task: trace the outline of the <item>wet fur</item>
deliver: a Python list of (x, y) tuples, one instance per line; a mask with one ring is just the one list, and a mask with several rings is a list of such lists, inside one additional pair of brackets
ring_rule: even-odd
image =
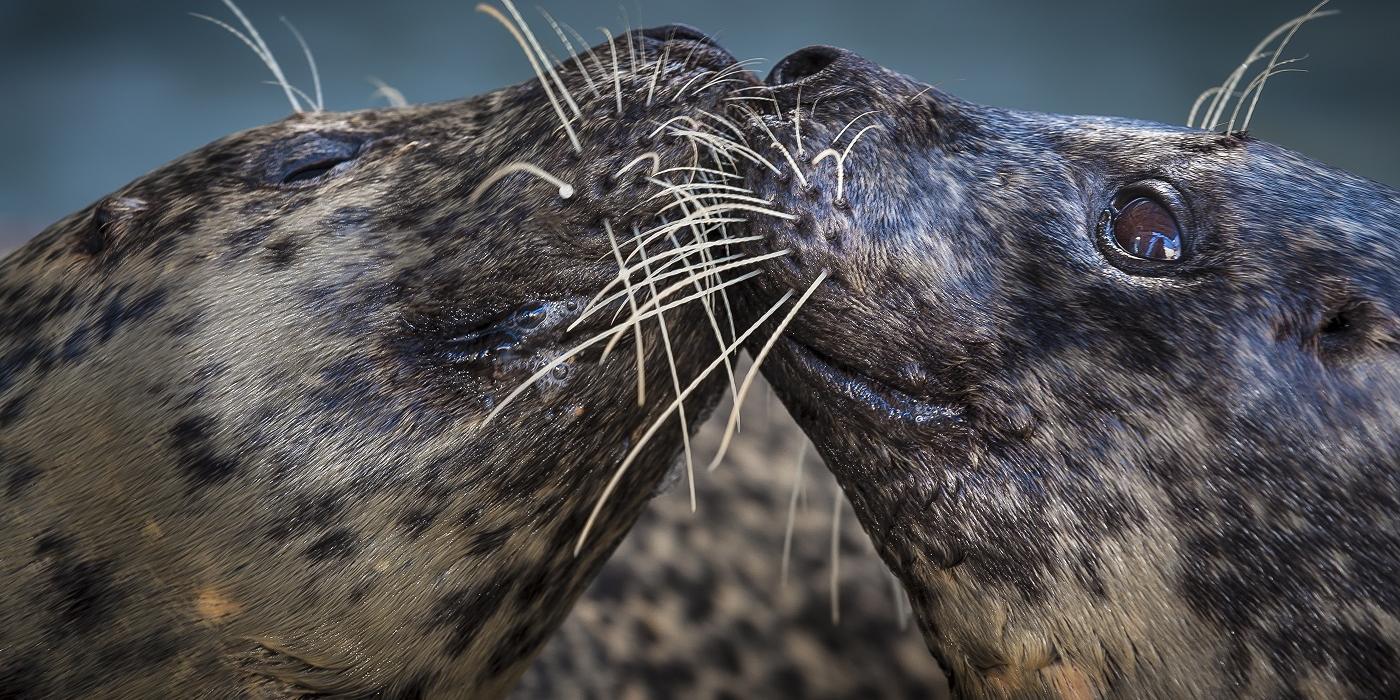
[[(772, 92), (780, 110), (763, 110), (767, 124), (793, 152), (792, 112), (801, 109), (807, 154), (825, 147), (857, 114), (878, 109), (847, 132), (875, 123), (846, 161), (844, 200), (836, 199), (833, 163), (803, 167), (811, 185), (755, 169), (750, 184), (802, 219), (759, 224), (767, 246), (793, 247), (794, 255), (771, 265), (759, 302), (828, 270), (832, 277), (798, 318), (764, 372), (833, 470), (882, 556), (908, 589), (921, 628), (960, 697), (1388, 697), (1400, 694), (1400, 375), (1400, 194), (1251, 137), (1111, 118), (1046, 115), (972, 105), (838, 49), (812, 48)], [(1094, 240), (1097, 216), (1118, 189), (1145, 177), (1169, 181), (1184, 195), (1194, 250), (1171, 270), (1126, 269), (1111, 264)], [(872, 392), (849, 395), (801, 362), (804, 346)]]

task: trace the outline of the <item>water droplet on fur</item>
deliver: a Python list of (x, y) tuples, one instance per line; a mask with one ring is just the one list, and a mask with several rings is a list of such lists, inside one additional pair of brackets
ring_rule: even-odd
[(536, 328), (544, 321), (548, 314), (548, 308), (542, 303), (535, 303), (522, 308), (517, 312), (515, 321), (519, 328), (527, 330)]

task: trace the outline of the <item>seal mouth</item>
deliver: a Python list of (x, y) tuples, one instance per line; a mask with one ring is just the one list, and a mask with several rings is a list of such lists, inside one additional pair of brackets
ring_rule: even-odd
[(778, 342), (780, 350), (775, 356), (778, 373), (794, 375), (783, 380), (794, 379), (811, 388), (811, 392), (799, 392), (804, 396), (816, 395), (819, 402), (835, 400), (855, 408), (865, 415), (883, 424), (896, 423), (919, 428), (949, 427), (963, 422), (963, 411), (956, 406), (912, 393), (843, 364), (817, 349), (787, 335)]

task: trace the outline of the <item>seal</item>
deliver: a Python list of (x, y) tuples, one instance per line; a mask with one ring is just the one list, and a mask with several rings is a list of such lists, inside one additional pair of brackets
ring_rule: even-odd
[[(732, 86), (749, 82), (730, 56), (697, 31), (675, 26), (628, 33), (552, 67), (540, 59), (537, 80), (458, 102), (344, 113), (309, 112), (222, 139), (162, 167), (51, 227), (0, 263), (0, 644), (0, 686), (8, 697), (494, 697), (505, 693), (637, 516), (684, 445), (686, 432), (667, 430), (643, 446), (642, 433), (680, 408), (699, 422), (724, 389), (712, 367), (729, 357), (712, 327), (721, 290), (743, 279), (745, 260), (722, 261), (725, 218), (737, 206), (723, 154), (702, 143)], [(632, 467), (600, 507), (607, 480), (627, 454)], [(600, 341), (611, 338), (623, 349), (605, 359)], [(506, 22), (525, 46), (529, 29)], [(696, 382), (672, 392), (676, 374)], [(632, 386), (651, 387), (640, 406)]]
[(837, 48), (816, 46), (785, 57), (767, 78), (774, 106), (747, 124), (780, 168), (752, 167), (750, 186), (800, 219), (754, 224), (765, 245), (794, 251), (770, 263), (754, 304), (824, 279), (767, 358), (762, 370), (839, 479), (867, 533), (909, 593), (919, 626), (959, 697), (1393, 697), (1400, 693), (1400, 355), (1400, 193), (1248, 136), (1112, 118), (1039, 114), (973, 105)]

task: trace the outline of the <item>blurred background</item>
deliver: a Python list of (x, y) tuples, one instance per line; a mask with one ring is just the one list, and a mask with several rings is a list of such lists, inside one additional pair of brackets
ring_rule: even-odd
[[(1183, 124), (1190, 104), (1202, 89), (1219, 81), (1271, 28), (1308, 9), (1309, 0), (1141, 2), (1124, 1), (947, 0), (623, 0), (554, 0), (539, 5), (592, 40), (603, 38), (597, 29), (685, 22), (708, 32), (740, 58), (767, 58), (760, 71), (796, 48), (815, 43), (835, 44), (974, 100), (995, 105), (1058, 112), (1111, 114)], [(59, 217), (83, 206), (160, 164), (226, 133), (282, 118), (289, 111), (281, 90), (263, 83), (269, 77), (257, 58), (235, 38), (189, 12), (233, 19), (218, 0), (148, 0), (137, 2), (58, 0), (0, 0), (0, 154), (0, 251), (11, 248)], [(346, 0), (243, 0), (242, 7), (262, 31), (296, 84), (311, 88), (299, 48), (278, 18), (285, 16), (301, 29), (320, 63), (328, 109), (346, 110), (375, 105), (371, 76), (392, 84), (414, 102), (444, 100), (478, 93), (530, 77), (530, 67), (507, 33), (466, 0), (411, 0), (356, 2)], [(1256, 135), (1393, 186), (1400, 185), (1400, 140), (1394, 135), (1400, 106), (1400, 1), (1333, 0), (1342, 15), (1318, 21), (1301, 29), (1287, 54), (1307, 57), (1305, 73), (1279, 75), (1269, 85), (1251, 128)]]

